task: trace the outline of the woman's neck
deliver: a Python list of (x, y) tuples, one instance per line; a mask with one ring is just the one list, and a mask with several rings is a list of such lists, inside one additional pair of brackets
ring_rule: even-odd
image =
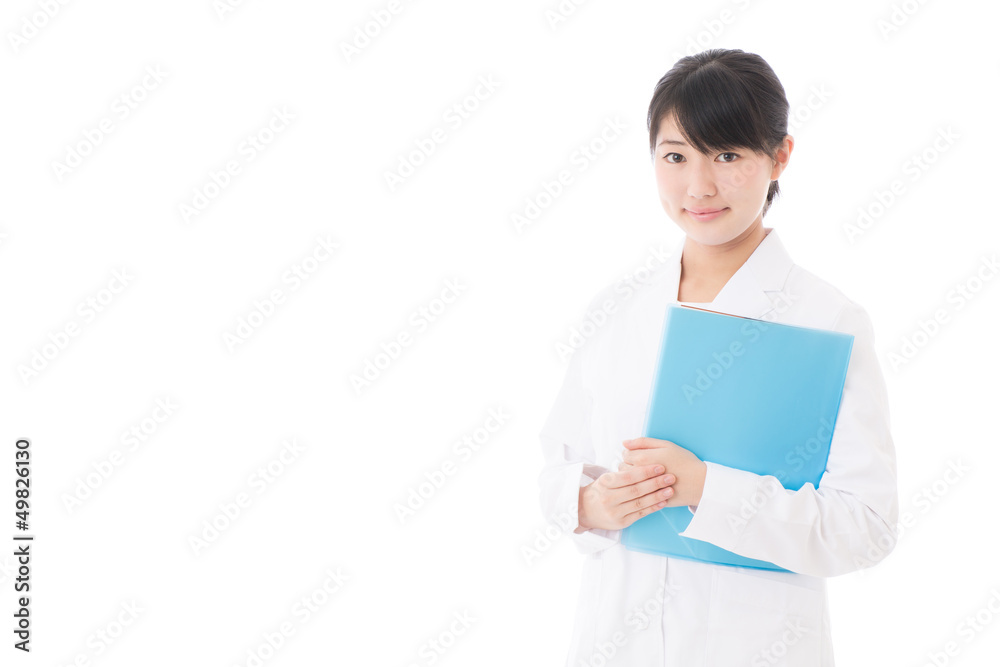
[(715, 246), (700, 245), (687, 236), (682, 253), (680, 282), (688, 288), (680, 290), (696, 294), (717, 294), (735, 273), (746, 261), (772, 228), (763, 228), (762, 221), (759, 220), (742, 234), (728, 243)]

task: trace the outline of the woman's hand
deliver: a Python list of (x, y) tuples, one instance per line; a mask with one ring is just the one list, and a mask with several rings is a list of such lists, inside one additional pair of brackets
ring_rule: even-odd
[(673, 485), (674, 492), (665, 507), (696, 506), (700, 501), (703, 492), (707, 468), (706, 464), (690, 451), (670, 441), (648, 438), (638, 438), (623, 442), (626, 448), (623, 454), (623, 462), (619, 467), (619, 471), (628, 471), (641, 467), (658, 464), (663, 465), (666, 471), (676, 476), (676, 481)]
[(610, 530), (622, 529), (642, 517), (663, 508), (673, 492), (668, 486), (676, 480), (672, 474), (663, 475), (664, 469), (661, 465), (632, 466), (628, 471), (604, 473), (593, 483), (580, 488), (578, 512), (579, 524), (577, 531), (595, 528)]

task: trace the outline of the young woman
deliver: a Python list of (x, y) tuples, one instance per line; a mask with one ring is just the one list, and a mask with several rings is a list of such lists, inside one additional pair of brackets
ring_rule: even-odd
[[(782, 85), (762, 57), (739, 50), (712, 49), (680, 60), (656, 85), (647, 120), (658, 194), (664, 210), (686, 236), (647, 287), (624, 297), (610, 284), (593, 298), (587, 311), (602, 309), (610, 299), (616, 306), (604, 324), (572, 357), (564, 382), (540, 435), (546, 464), (539, 478), (542, 510), (552, 522), (577, 526), (569, 535), (585, 558), (579, 603), (567, 664), (576, 667), (611, 664), (631, 667), (828, 666), (834, 665), (825, 578), (875, 565), (893, 549), (898, 511), (895, 458), (885, 385), (873, 344), (873, 327), (865, 310), (828, 283), (795, 264), (772, 228), (762, 226), (795, 144), (787, 132), (788, 105)], [(797, 491), (783, 489), (777, 479), (705, 461), (675, 443), (641, 437), (666, 305), (688, 303), (729, 314), (849, 333), (855, 337), (826, 469), (818, 487), (808, 484)], [(620, 530), (654, 510), (687, 505), (694, 516), (684, 534), (747, 557), (769, 561), (790, 572), (710, 564), (629, 551), (620, 544)]]

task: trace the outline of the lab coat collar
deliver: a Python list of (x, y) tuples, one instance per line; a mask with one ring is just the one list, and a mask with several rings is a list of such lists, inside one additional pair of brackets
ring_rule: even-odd
[[(729, 280), (712, 303), (712, 310), (740, 316), (762, 319), (777, 306), (770, 293), (780, 292), (794, 263), (778, 236), (774, 228), (765, 228), (766, 235), (751, 255)], [(682, 238), (670, 257), (664, 282), (668, 302), (677, 303), (682, 255), (685, 239)]]

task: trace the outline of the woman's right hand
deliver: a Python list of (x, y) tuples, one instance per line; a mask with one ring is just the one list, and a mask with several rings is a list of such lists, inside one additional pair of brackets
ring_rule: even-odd
[(592, 529), (618, 530), (627, 527), (637, 520), (664, 507), (674, 491), (670, 487), (676, 480), (672, 474), (663, 474), (664, 469), (661, 465), (631, 466), (625, 471), (604, 473), (593, 483), (580, 488), (578, 509), (579, 525), (575, 532)]

